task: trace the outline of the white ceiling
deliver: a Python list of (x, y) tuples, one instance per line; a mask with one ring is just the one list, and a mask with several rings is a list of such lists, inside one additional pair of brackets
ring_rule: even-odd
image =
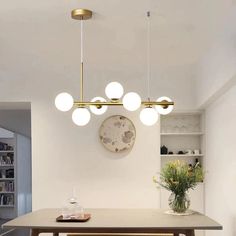
[(215, 38), (235, 0), (128, 0), (124, 1), (118, 0), (42, 0), (38, 1), (32, 0), (1, 0), (0, 13), (0, 82), (20, 80), (23, 84), (34, 83), (34, 78), (38, 78), (39, 73), (42, 77), (48, 77), (48, 81), (56, 82), (55, 78), (50, 81), (52, 72), (56, 75), (71, 78), (78, 72), (79, 64), (79, 37), (80, 29), (79, 22), (70, 19), (70, 11), (74, 8), (84, 7), (94, 11), (93, 19), (85, 24), (85, 52), (86, 65), (93, 71), (125, 71), (134, 73), (146, 71), (146, 10), (152, 9), (151, 28), (152, 70), (169, 71), (173, 68), (180, 67), (184, 68), (191, 67), (200, 60)]
[(0, 110), (30, 110), (31, 106), (30, 102), (0, 102)]

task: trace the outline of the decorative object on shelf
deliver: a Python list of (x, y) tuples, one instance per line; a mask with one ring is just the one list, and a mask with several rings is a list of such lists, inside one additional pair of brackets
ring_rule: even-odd
[(196, 158), (195, 161), (195, 166), (194, 164), (195, 168), (197, 166), (201, 167), (201, 165), (198, 158)]
[(177, 160), (178, 161), (173, 161), (169, 162), (165, 165), (161, 171), (160, 176), (160, 181), (155, 176), (153, 181), (160, 186), (172, 192), (168, 200), (171, 210), (175, 213), (185, 213), (188, 209), (190, 205), (190, 200), (187, 194), (187, 191), (196, 187), (198, 183), (203, 181), (204, 175), (203, 170), (198, 164), (193, 167), (189, 167), (188, 163)]
[(132, 148), (134, 144), (136, 136), (136, 132), (135, 127), (131, 120), (126, 117), (120, 115), (116, 115), (114, 116), (108, 117), (102, 124), (99, 131), (99, 136), (101, 141), (105, 148), (112, 152), (117, 152), (115, 153), (126, 151)]
[(6, 178), (14, 178), (14, 169), (7, 169), (6, 172)]
[(185, 151), (185, 154), (190, 155), (194, 154), (193, 153), (193, 151), (189, 149)]
[(161, 155), (165, 155), (168, 154), (168, 148), (164, 145), (162, 146), (161, 147)]
[(200, 150), (198, 149), (196, 149), (192, 152), (196, 155), (199, 155), (200, 154)]
[(178, 154), (181, 155), (186, 154), (182, 151), (178, 151)]
[(14, 163), (14, 154), (12, 153), (7, 153), (7, 155), (4, 155), (0, 156), (0, 166), (9, 165), (13, 165)]
[(14, 192), (14, 182), (12, 181), (2, 181), (4, 182), (0, 182), (0, 193), (3, 192), (9, 193)]
[(14, 195), (12, 194), (0, 194), (0, 206), (14, 206)]
[(169, 155), (173, 155), (174, 153), (171, 151), (168, 152)]
[(121, 101), (122, 95), (123, 97), (124, 90), (121, 84), (117, 82), (112, 82), (107, 85), (105, 89), (105, 93), (109, 99), (109, 101), (101, 97), (96, 97), (89, 101), (84, 101), (84, 91), (83, 87), (84, 83), (83, 48), (83, 21), (92, 18), (92, 11), (85, 9), (75, 9), (71, 12), (71, 16), (73, 19), (80, 20), (81, 26), (81, 53), (80, 76), (80, 97), (78, 101), (74, 101), (73, 97), (67, 92), (63, 92), (57, 95), (55, 100), (55, 104), (57, 108), (61, 111), (65, 112), (70, 110), (74, 105), (76, 107), (72, 114), (72, 119), (75, 124), (79, 126), (84, 126), (90, 122), (91, 115), (88, 109), (89, 107), (91, 112), (97, 115), (100, 115), (107, 111), (108, 106), (122, 106), (129, 111), (134, 111), (138, 109), (142, 104), (144, 107), (140, 113), (140, 119), (142, 123), (148, 126), (154, 125), (157, 121), (160, 114), (166, 115), (172, 111), (174, 103), (170, 98), (166, 97), (161, 97), (156, 100), (158, 101), (152, 101), (150, 98), (150, 30), (150, 12), (147, 13), (148, 24), (147, 37), (147, 59), (148, 63), (147, 74), (147, 82), (148, 98), (146, 101), (142, 101), (139, 95), (134, 92), (130, 92), (125, 95)]
[(0, 151), (5, 151), (9, 150), (12, 151), (13, 149), (13, 147), (6, 143), (0, 142)]

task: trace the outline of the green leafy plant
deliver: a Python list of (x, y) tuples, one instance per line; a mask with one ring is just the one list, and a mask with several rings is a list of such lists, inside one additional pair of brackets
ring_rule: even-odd
[(184, 162), (177, 160), (178, 161), (173, 161), (169, 162), (165, 165), (161, 171), (159, 181), (155, 176), (154, 178), (154, 182), (158, 184), (160, 186), (170, 191), (175, 195), (173, 199), (172, 198), (171, 203), (169, 199), (169, 204), (175, 212), (183, 212), (190, 206), (186, 206), (186, 205), (183, 200), (186, 200), (186, 192), (190, 189), (194, 189), (197, 185), (198, 183), (203, 181), (204, 177), (204, 173), (202, 167), (198, 164), (197, 164), (193, 167), (189, 167), (189, 165), (185, 162)]

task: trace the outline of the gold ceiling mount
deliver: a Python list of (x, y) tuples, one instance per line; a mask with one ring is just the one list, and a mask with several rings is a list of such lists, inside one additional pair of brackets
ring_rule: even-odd
[(71, 15), (72, 19), (79, 20), (87, 20), (92, 18), (92, 11), (91, 11), (87, 9), (83, 9), (79, 8), (80, 9), (76, 9), (72, 10)]

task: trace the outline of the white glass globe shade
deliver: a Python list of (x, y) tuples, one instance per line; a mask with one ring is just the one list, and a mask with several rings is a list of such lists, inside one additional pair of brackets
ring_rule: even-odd
[[(90, 111), (95, 114), (98, 115), (104, 114), (106, 111), (108, 107), (106, 105), (100, 106), (102, 107), (98, 107), (95, 105), (90, 105)], [(93, 102), (106, 102), (106, 100), (104, 98), (100, 97), (95, 97), (90, 101)]]
[(73, 104), (73, 97), (68, 93), (65, 92), (58, 94), (55, 99), (55, 105), (58, 110), (63, 111), (63, 112), (68, 111), (72, 108)]
[(106, 86), (105, 91), (106, 94), (109, 99), (120, 99), (122, 96), (124, 91), (122, 85), (120, 83), (116, 82), (112, 82), (110, 83)]
[(139, 108), (141, 104), (141, 100), (140, 96), (136, 93), (132, 92), (127, 93), (125, 96), (124, 95), (122, 102), (123, 100), (123, 104), (124, 108), (130, 111), (134, 111), (138, 109)]
[(77, 108), (73, 111), (72, 115), (72, 119), (75, 124), (79, 126), (84, 126), (89, 123), (91, 116), (91, 115), (87, 108)]
[(141, 122), (145, 125), (150, 126), (154, 125), (158, 120), (159, 115), (158, 114), (156, 110), (151, 107), (147, 107), (143, 109), (140, 113), (140, 118)]
[[(167, 107), (166, 108), (161, 105), (156, 105), (155, 107), (159, 114), (160, 113), (162, 115), (166, 115), (170, 113), (173, 109), (174, 106), (172, 105), (170, 105)], [(172, 100), (168, 97), (163, 96), (163, 97), (158, 98), (157, 101), (158, 102), (166, 101), (168, 102), (172, 102)]]

